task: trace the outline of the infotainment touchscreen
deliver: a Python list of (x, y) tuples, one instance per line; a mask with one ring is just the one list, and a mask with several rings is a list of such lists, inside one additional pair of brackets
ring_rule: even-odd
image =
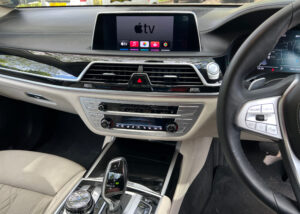
[(136, 51), (160, 52), (177, 51), (199, 51), (199, 39), (194, 15), (189, 13), (183, 14), (182, 13), (178, 14), (160, 13), (156, 14), (142, 13), (134, 14), (136, 13), (123, 13), (119, 14), (99, 14), (97, 20), (95, 28), (93, 45), (93, 49), (100, 50)]
[(117, 36), (118, 48), (121, 50), (139, 50), (141, 51), (150, 49), (156, 51), (160, 50), (164, 51), (168, 51), (172, 49), (173, 38), (173, 34), (174, 16), (162, 16), (164, 17), (156, 16), (117, 16), (117, 25), (116, 23), (117, 31)]

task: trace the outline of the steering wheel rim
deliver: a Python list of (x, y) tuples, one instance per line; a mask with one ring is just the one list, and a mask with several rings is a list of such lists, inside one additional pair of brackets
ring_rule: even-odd
[[(237, 117), (245, 104), (252, 100), (257, 100), (272, 97), (278, 97), (278, 104), (284, 95), (296, 81), (300, 79), (300, 75), (291, 76), (283, 80), (275, 85), (264, 89), (260, 89), (253, 91), (248, 91), (243, 85), (243, 81), (248, 74), (262, 61), (266, 58), (267, 54), (271, 52), (283, 34), (300, 23), (300, 1), (289, 4), (268, 19), (253, 32), (241, 46), (231, 61), (225, 73), (221, 89), (219, 94), (217, 112), (218, 130), (220, 141), (222, 145), (225, 157), (233, 171), (240, 179), (260, 201), (278, 213), (300, 213), (300, 188), (299, 181), (294, 173), (292, 164), (289, 158), (290, 153), (284, 145), (288, 145), (286, 139), (279, 143), (283, 158), (285, 164), (290, 178), (297, 201), (295, 202), (283, 195), (270, 189), (260, 176), (256, 172), (247, 159), (243, 151), (240, 140), (240, 135), (242, 128), (237, 125)], [(281, 132), (286, 131), (283, 122), (282, 114), (278, 116)]]

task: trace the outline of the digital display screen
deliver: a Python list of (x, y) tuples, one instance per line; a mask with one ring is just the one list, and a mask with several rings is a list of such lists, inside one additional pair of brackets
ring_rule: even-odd
[(164, 17), (156, 16), (117, 16), (117, 39), (120, 50), (141, 51), (169, 51), (172, 49), (173, 37), (174, 16), (162, 16)]
[(200, 46), (195, 17), (193, 14), (188, 13), (186, 14), (182, 13), (178, 14), (160, 13), (151, 14), (142, 12), (138, 14), (134, 13), (108, 14), (99, 14), (97, 19), (94, 33), (93, 46), (93, 50), (111, 50), (135, 52), (158, 52), (181, 51), (200, 51)]
[(260, 63), (257, 69), (262, 71), (279, 72), (296, 73), (300, 73), (300, 31), (298, 30), (291, 30), (286, 33), (286, 34), (282, 36), (278, 43), (275, 47), (268, 55), (266, 59)]

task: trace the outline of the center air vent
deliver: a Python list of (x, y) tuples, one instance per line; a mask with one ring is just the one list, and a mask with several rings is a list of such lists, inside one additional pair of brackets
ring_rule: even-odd
[(192, 86), (198, 86), (202, 85), (202, 83), (198, 75), (194, 69), (194, 68), (188, 65), (144, 65), (143, 67), (144, 73), (147, 73), (152, 84), (153, 85), (162, 86), (160, 85), (169, 86), (181, 87)]
[[(192, 65), (178, 64), (165, 64), (147, 63), (143, 64), (107, 63), (93, 63), (87, 70), (80, 81), (83, 87), (101, 89), (105, 89), (127, 91), (142, 91), (165, 92), (191, 92), (195, 93), (204, 92), (210, 92), (213, 90), (219, 90), (204, 85), (200, 78), (197, 70)], [(145, 78), (150, 81), (142, 81), (134, 83), (137, 76), (142, 76), (146, 74), (149, 76)]]
[(133, 73), (139, 72), (138, 71), (138, 69), (139, 65), (125, 64), (109, 64), (95, 63), (90, 66), (88, 70), (83, 77), (81, 81), (87, 83), (92, 83), (113, 84), (125, 84), (127, 85)]

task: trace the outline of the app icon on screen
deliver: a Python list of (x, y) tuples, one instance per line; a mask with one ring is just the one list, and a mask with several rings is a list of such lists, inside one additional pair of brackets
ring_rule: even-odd
[(130, 47), (135, 47), (133, 48), (139, 47), (139, 41), (130, 41)]
[(140, 41), (140, 47), (143, 48), (148, 48), (149, 46), (149, 41)]
[(151, 41), (151, 48), (159, 48), (160, 46), (160, 42), (158, 41)]
[(162, 43), (162, 47), (165, 48), (169, 48), (169, 46), (170, 46), (168, 41), (163, 41)]
[(128, 47), (129, 43), (129, 41), (125, 40), (121, 40), (120, 43), (120, 47)]

